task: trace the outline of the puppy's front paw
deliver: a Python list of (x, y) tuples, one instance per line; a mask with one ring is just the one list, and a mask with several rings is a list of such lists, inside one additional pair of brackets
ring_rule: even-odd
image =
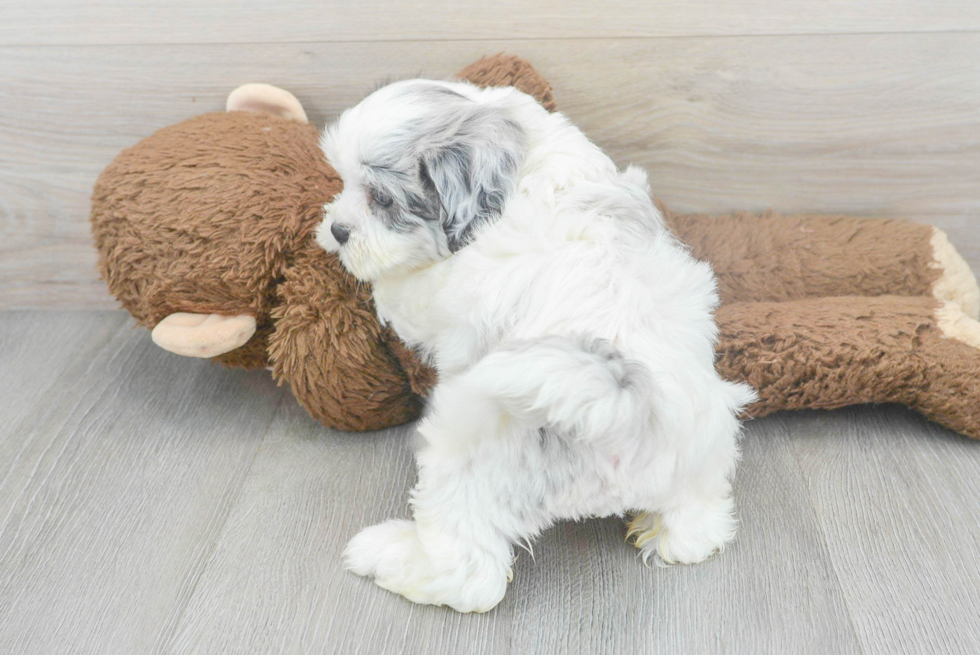
[[(418, 543), (414, 522), (405, 520), (394, 520), (366, 528), (359, 533), (348, 543), (343, 555), (346, 568), (358, 575), (374, 577), (382, 584), (380, 580), (396, 577), (404, 574), (406, 566), (413, 558), (412, 550), (417, 550)], [(419, 553), (413, 559), (418, 559)]]
[(507, 570), (501, 569), (498, 573), (492, 563), (482, 561), (482, 553), (475, 551), (470, 552), (451, 547), (449, 552), (460, 553), (462, 557), (442, 557), (435, 563), (419, 541), (415, 523), (411, 521), (394, 520), (364, 529), (350, 541), (344, 552), (344, 561), (347, 568), (358, 575), (373, 577), (377, 585), (417, 603), (449, 606), (461, 612), (485, 612), (496, 606), (504, 596), (507, 582)]

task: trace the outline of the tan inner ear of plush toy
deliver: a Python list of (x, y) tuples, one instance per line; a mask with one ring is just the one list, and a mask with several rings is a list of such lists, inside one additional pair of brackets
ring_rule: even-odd
[(154, 343), (166, 350), (182, 356), (205, 358), (215, 357), (242, 346), (252, 337), (256, 329), (256, 319), (249, 315), (224, 316), (216, 314), (175, 313), (166, 317), (156, 325), (151, 334)]
[(303, 123), (307, 123), (308, 119), (304, 110), (298, 99), (288, 91), (272, 85), (260, 83), (248, 83), (237, 88), (229, 94), (226, 103), (226, 111), (249, 111), (270, 114), (284, 118), (296, 120)]

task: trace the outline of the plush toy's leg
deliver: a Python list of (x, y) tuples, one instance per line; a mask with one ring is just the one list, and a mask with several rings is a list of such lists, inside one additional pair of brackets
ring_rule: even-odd
[(760, 416), (782, 409), (830, 409), (860, 403), (903, 403), (950, 429), (980, 440), (980, 323), (965, 315), (955, 304), (924, 297), (883, 296), (826, 298), (781, 302), (734, 303), (722, 306), (716, 314), (720, 330), (717, 366), (724, 379), (749, 383), (758, 391), (759, 401), (748, 408), (749, 415)]
[(718, 278), (720, 292), (724, 302), (779, 301), (835, 296), (878, 296), (883, 295), (926, 296), (957, 303), (966, 314), (976, 319), (980, 313), (980, 288), (969, 266), (951, 245), (944, 232), (932, 226), (899, 220), (830, 216), (785, 216), (769, 213), (758, 215), (739, 213), (727, 216), (677, 215), (660, 206), (672, 231), (683, 241), (691, 246), (695, 256), (711, 263)]

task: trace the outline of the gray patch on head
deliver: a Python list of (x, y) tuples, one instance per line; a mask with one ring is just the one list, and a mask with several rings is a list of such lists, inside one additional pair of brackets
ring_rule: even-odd
[(441, 224), (444, 220), (444, 211), (440, 197), (426, 165), (425, 161), (420, 159), (418, 167), (418, 176), (421, 193), (411, 192), (407, 194), (407, 201), (409, 209), (425, 221)]
[(518, 172), (526, 151), (526, 134), (503, 106), (479, 103), (450, 88), (434, 82), (418, 82), (398, 91), (398, 97), (406, 98), (413, 107), (423, 106), (417, 118), (403, 124), (375, 143), (369, 161), (363, 162), (369, 175), (365, 185), (369, 192), (380, 191), (393, 200), (387, 208), (371, 200), (372, 212), (390, 229), (401, 232), (427, 228), (450, 254), (471, 242), (480, 229), (498, 219), (509, 196), (516, 186)]
[(419, 139), (432, 145), (424, 149), (422, 159), (443, 207), (443, 226), (451, 252), (455, 252), (471, 241), (480, 228), (493, 222), (500, 217), (506, 201), (516, 186), (517, 174), (526, 150), (526, 136), (522, 127), (501, 108), (487, 105), (475, 105), (471, 103), (460, 109), (460, 115), (427, 135), (423, 133)]
[[(367, 163), (366, 167), (370, 172), (370, 180), (366, 184), (366, 189), (370, 196), (370, 205), (373, 214), (378, 217), (387, 228), (397, 232), (410, 232), (423, 224), (426, 217), (418, 215), (415, 199), (419, 193), (411, 191), (414, 184), (413, 176), (392, 166)], [(380, 202), (383, 197), (387, 202)]]
[(437, 98), (440, 96), (466, 100), (465, 96), (450, 88), (437, 84), (432, 84), (430, 85), (420, 86), (417, 92), (423, 96), (428, 96)]

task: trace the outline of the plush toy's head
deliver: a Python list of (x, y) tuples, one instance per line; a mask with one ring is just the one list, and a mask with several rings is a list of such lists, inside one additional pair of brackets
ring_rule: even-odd
[[(254, 318), (255, 335), (234, 334), (229, 341), (208, 340), (214, 349), (200, 352), (228, 365), (266, 367), (268, 340), (272, 330), (271, 311), (277, 303), (276, 290), (293, 260), (323, 216), (321, 209), (341, 188), (341, 182), (318, 150), (316, 129), (310, 124), (256, 112), (237, 111), (206, 114), (161, 130), (119, 155), (100, 177), (93, 198), (92, 225), (100, 255), (99, 269), (113, 294), (140, 323), (151, 330), (172, 315), (180, 313)], [(194, 322), (189, 316), (168, 335), (165, 345), (181, 354), (192, 355)], [(202, 319), (196, 329), (202, 334), (213, 328)], [(180, 342), (180, 327), (188, 338)]]
[[(155, 343), (177, 354), (213, 358), (222, 364), (251, 368), (271, 366), (278, 381), (287, 382), (309, 413), (328, 426), (351, 430), (375, 429), (413, 420), (420, 410), (419, 394), (427, 393), (436, 376), (376, 320), (369, 290), (349, 277), (335, 257), (315, 245), (312, 236), (323, 217), (323, 208), (343, 187), (319, 147), (317, 129), (307, 122), (301, 104), (288, 92), (266, 85), (246, 85), (229, 95), (228, 111), (203, 115), (163, 129), (120, 154), (100, 176), (93, 194), (91, 224), (99, 254), (99, 269), (114, 296), (153, 336)], [(514, 85), (537, 97), (548, 109), (554, 106), (549, 85), (522, 59), (500, 56), (481, 60), (461, 71), (460, 77), (481, 85)]]

